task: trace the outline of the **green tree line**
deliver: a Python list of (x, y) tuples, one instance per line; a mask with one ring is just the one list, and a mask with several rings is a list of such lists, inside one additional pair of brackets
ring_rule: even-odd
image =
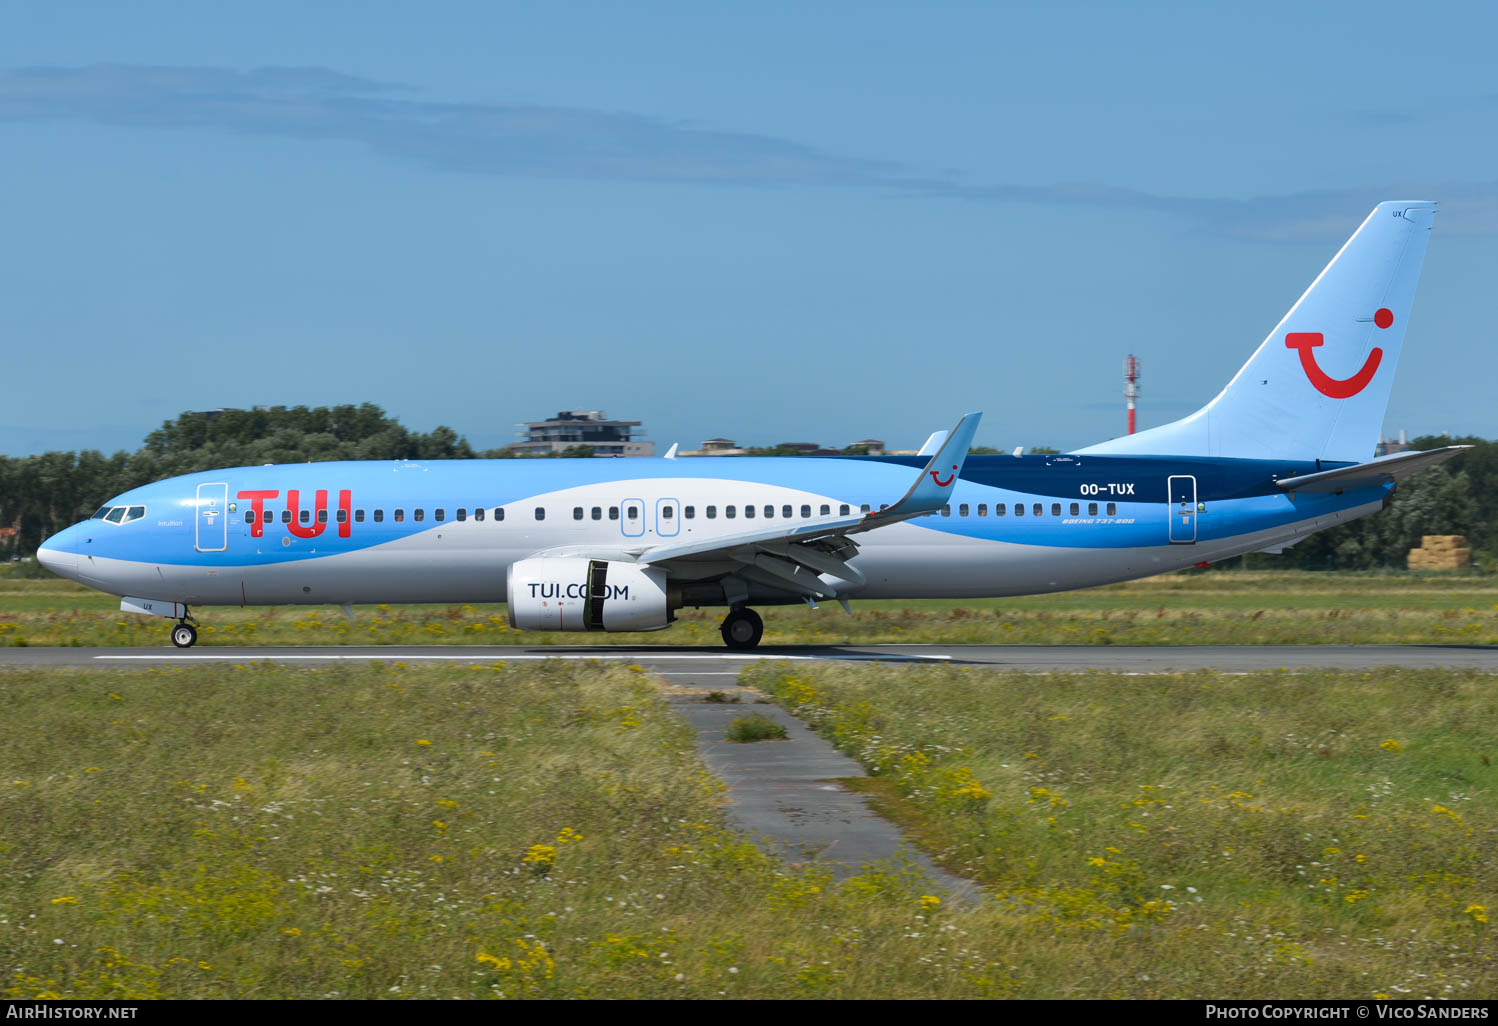
[[(21, 458), (0, 456), (0, 527), (16, 528), (16, 535), (0, 547), (0, 557), (31, 553), (48, 535), (88, 517), (102, 502), (121, 492), (167, 477), (223, 467), (342, 460), (516, 458), (510, 449), (478, 451), (452, 429), (442, 425), (425, 434), (408, 430), (374, 404), (184, 414), (149, 434), (139, 450), (106, 456), (99, 451), (52, 452)], [(1476, 438), (1421, 437), (1411, 444), (1422, 450), (1450, 444), (1471, 444), (1475, 448), (1448, 463), (1402, 481), (1389, 507), (1381, 513), (1313, 535), (1279, 555), (1253, 554), (1240, 565), (1313, 569), (1365, 569), (1403, 566), (1408, 551), (1426, 534), (1465, 534), (1474, 553), (1490, 564), (1498, 554), (1498, 443)], [(590, 446), (575, 446), (557, 455), (575, 457), (594, 455)]]

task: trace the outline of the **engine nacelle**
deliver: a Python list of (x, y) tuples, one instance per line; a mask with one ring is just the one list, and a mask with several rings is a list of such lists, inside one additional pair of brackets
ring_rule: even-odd
[(626, 562), (591, 559), (583, 557), (543, 556), (522, 560), (510, 566), (507, 590), (509, 624), (520, 630), (603, 631), (649, 631), (663, 629), (673, 623), (666, 572)]

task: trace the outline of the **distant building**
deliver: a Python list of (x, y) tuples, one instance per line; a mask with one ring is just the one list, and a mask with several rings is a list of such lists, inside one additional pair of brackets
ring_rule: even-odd
[(583, 445), (590, 446), (597, 456), (649, 457), (654, 455), (654, 443), (637, 439), (631, 429), (641, 427), (641, 421), (609, 420), (603, 410), (591, 411), (561, 411), (554, 417), (543, 421), (524, 423), (526, 440), (512, 444), (507, 448), (523, 454), (541, 455), (561, 452), (571, 447)]
[(1410, 449), (1407, 439), (1407, 431), (1401, 430), (1397, 441), (1392, 439), (1380, 439), (1375, 448), (1375, 456), (1383, 456), (1406, 451)]
[(885, 444), (882, 440), (868, 439), (853, 442), (850, 448), (861, 449), (868, 455), (883, 455), (886, 453)]
[(679, 451), (678, 456), (742, 456), (747, 454), (747, 449), (741, 448), (732, 440), (724, 438), (714, 438), (704, 440), (700, 449)]

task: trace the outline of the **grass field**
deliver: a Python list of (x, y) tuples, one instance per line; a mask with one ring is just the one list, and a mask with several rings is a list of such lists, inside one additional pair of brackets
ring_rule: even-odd
[(536, 667), (279, 669), (260, 666), (230, 672), (0, 672), (0, 712), (11, 726), (0, 741), (0, 994), (11, 998), (442, 997), (985, 996), (1027, 990), (1006, 959), (1013, 945), (979, 915), (950, 916), (897, 866), (835, 885), (819, 871), (792, 872), (722, 825), (720, 787), (695, 758), (692, 735), (642, 674), (618, 666), (555, 664)]
[(1493, 676), (1445, 671), (1310, 674), (1030, 675), (949, 667), (781, 666), (758, 664), (740, 678), (769, 692), (875, 774), (864, 789), (948, 868), (988, 885), (991, 907), (1031, 948), (1018, 976), (1052, 997), (1498, 997), (1498, 948), (1490, 919), (1498, 910), (1497, 809), (1498, 691)]
[(949, 867), (982, 881), (990, 894), (978, 907), (952, 908), (898, 866), (876, 867), (839, 884), (815, 869), (789, 870), (723, 825), (720, 788), (696, 759), (692, 736), (644, 674), (617, 665), (558, 663), (537, 666), (237, 668), (148, 671), (0, 671), (0, 859), (0, 992), (9, 997), (1091, 997), (1492, 997), (1498, 993), (1491, 915), (1498, 907), (1491, 727), (1498, 709), (1491, 678), (1443, 671), (1381, 675), (1022, 675), (940, 668), (761, 665), (743, 679), (776, 695), (879, 774), (867, 784), (883, 807)]
[[(855, 602), (851, 618), (830, 602), (815, 612), (803, 606), (764, 608), (765, 644), (982, 643), (1128, 645), (1197, 644), (1443, 643), (1498, 644), (1498, 577), (1476, 575), (1267, 572), (1181, 573), (1089, 590), (1011, 599)], [(447, 606), (359, 607), (352, 622), (332, 607), (202, 608), (200, 644), (338, 645), (343, 644), (655, 644), (720, 645), (721, 610), (682, 610), (674, 627), (650, 634), (532, 633), (509, 630), (503, 606)], [(0, 645), (166, 645), (170, 621), (119, 613), (118, 600), (60, 579), (30, 581), (0, 575)]]

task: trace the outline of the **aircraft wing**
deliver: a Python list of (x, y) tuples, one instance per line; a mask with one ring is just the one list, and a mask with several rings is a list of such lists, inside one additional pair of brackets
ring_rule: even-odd
[(630, 546), (601, 552), (571, 546), (552, 554), (587, 555), (597, 558), (622, 558), (663, 567), (674, 576), (701, 579), (732, 573), (810, 599), (836, 597), (837, 587), (820, 579), (824, 573), (856, 587), (864, 583), (863, 574), (848, 563), (859, 549), (850, 536), (939, 511), (944, 506), (959, 475), (982, 415), (972, 412), (958, 421), (900, 500), (871, 513), (780, 522), (758, 529), (709, 539)]
[(1364, 463), (1278, 480), (1277, 486), (1287, 491), (1336, 492), (1390, 482), (1439, 464), (1473, 447), (1469, 445), (1456, 445), (1421, 451), (1409, 451), (1388, 455)]

